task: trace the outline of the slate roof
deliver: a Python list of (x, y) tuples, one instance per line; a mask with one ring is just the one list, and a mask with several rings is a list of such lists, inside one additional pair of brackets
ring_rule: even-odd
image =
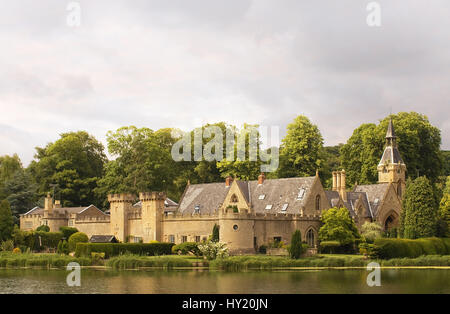
[(178, 207), (178, 212), (185, 214), (190, 214), (194, 213), (196, 206), (199, 206), (200, 213), (205, 214), (211, 214), (216, 212), (223, 202), (230, 188), (226, 186), (224, 182), (219, 183), (198, 184), (188, 185)]
[(325, 190), (325, 193), (328, 199), (329, 203), (330, 206), (333, 207), (337, 206), (338, 202), (339, 202), (340, 196), (338, 192), (339, 191)]
[[(166, 211), (170, 211), (176, 209), (176, 208), (178, 205), (179, 204), (169, 198), (166, 198), (164, 202), (165, 210)], [(142, 205), (142, 204), (141, 200), (133, 205), (133, 207), (137, 209), (141, 209)]]
[(383, 165), (393, 163), (397, 164), (399, 163), (403, 164), (404, 163), (402, 159), (399, 151), (397, 147), (393, 146), (387, 146), (384, 151), (383, 155), (379, 163), (379, 165)]
[(392, 120), (391, 118), (388, 125), (388, 127), (386, 135), (386, 139), (395, 138), (397, 138)]
[(390, 183), (377, 183), (379, 184), (363, 185), (359, 185), (355, 187), (354, 192), (362, 192), (367, 194), (367, 198), (370, 206), (370, 208), (374, 217), (377, 216), (378, 208), (378, 207), (381, 203), (390, 185)]
[[(90, 207), (94, 205), (88, 205), (90, 206), (80, 207), (69, 207), (57, 208), (53, 208), (53, 212), (55, 213), (59, 213), (63, 214), (65, 213), (70, 214), (74, 214), (72, 213), (78, 214)], [(43, 215), (44, 213), (44, 209), (42, 208), (36, 207), (32, 209), (24, 214), (22, 215), (27, 215), (31, 214), (36, 215)]]
[[(246, 181), (236, 180), (236, 181), (247, 203), (251, 203), (255, 212), (264, 213), (299, 213), (301, 208), (308, 197), (308, 193), (316, 177), (305, 177), (303, 178), (267, 179), (260, 185), (257, 180), (251, 181)], [(222, 183), (198, 184), (188, 186), (178, 208), (179, 212), (185, 214), (193, 214), (196, 206), (199, 206), (200, 212), (205, 214), (214, 213), (221, 207), (229, 190), (223, 181)], [(297, 199), (300, 189), (304, 189), (304, 194), (301, 199)], [(272, 205), (271, 209), (266, 209), (267, 205)], [(264, 195), (264, 199), (259, 199), (260, 195)], [(286, 210), (282, 211), (286, 203), (287, 205)]]
[[(257, 213), (299, 213), (309, 195), (309, 192), (314, 182), (315, 177), (303, 177), (299, 178), (266, 179), (262, 185), (258, 185), (258, 181), (250, 181), (248, 182), (251, 201), (253, 206), (253, 210)], [(300, 189), (304, 189), (304, 194), (302, 198), (298, 200)], [(273, 205), (270, 210), (266, 209), (266, 205)], [(284, 204), (288, 204), (286, 210), (282, 211)], [(260, 195), (265, 195), (263, 200), (258, 199)]]
[(92, 235), (89, 241), (89, 242), (94, 243), (118, 243), (118, 240), (112, 235)]

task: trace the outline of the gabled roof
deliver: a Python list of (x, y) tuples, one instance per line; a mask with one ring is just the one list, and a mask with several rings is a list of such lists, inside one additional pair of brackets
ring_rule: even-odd
[[(70, 215), (71, 214), (80, 214), (86, 210), (90, 208), (94, 208), (101, 212), (101, 213), (105, 213), (100, 210), (94, 205), (88, 205), (90, 206), (80, 207), (70, 207), (54, 208), (51, 210), (55, 213), (65, 214), (66, 213)], [(44, 209), (42, 208), (36, 207), (21, 215), (31, 215), (29, 214), (36, 215), (44, 215)]]
[[(267, 179), (262, 184), (258, 184), (258, 180), (250, 181), (245, 181), (237, 180), (235, 181), (245, 198), (247, 203), (251, 203), (253, 210), (258, 213), (299, 213), (302, 206), (304, 206), (312, 186), (316, 177), (305, 177), (301, 178)], [(215, 213), (223, 203), (230, 188), (226, 186), (224, 182), (219, 183), (199, 184), (188, 185), (182, 198), (178, 209), (180, 213), (187, 214), (193, 214), (196, 206), (199, 206), (201, 213)], [(298, 196), (301, 189), (303, 189), (303, 197), (298, 200)], [(260, 195), (264, 195), (264, 199), (260, 199)], [(271, 205), (270, 209), (266, 209), (268, 205)], [(287, 210), (282, 211), (283, 207)]]
[(223, 202), (230, 188), (226, 186), (224, 182), (219, 183), (197, 184), (188, 185), (179, 204), (178, 211), (184, 214), (190, 214), (194, 213), (196, 206), (199, 206), (200, 213), (205, 214), (211, 214), (217, 211)]
[(379, 184), (363, 185), (358, 185), (354, 188), (354, 192), (362, 192), (367, 194), (367, 197), (372, 214), (375, 218), (377, 215), (378, 207), (382, 202), (389, 188), (390, 184), (391, 183), (377, 183)]
[[(301, 209), (305, 204), (316, 177), (302, 177), (298, 178), (266, 179), (261, 185), (256, 181), (249, 181), (248, 183), (253, 210), (257, 213), (299, 213)], [(303, 197), (299, 200), (298, 196), (301, 189), (303, 189)], [(282, 211), (282, 210), (286, 203), (287, 205), (286, 211)], [(259, 195), (264, 195), (264, 199), (259, 199)], [(268, 205), (272, 205), (271, 209), (266, 209)]]
[(325, 189), (325, 193), (329, 202), (330, 207), (334, 207), (338, 205), (340, 198), (339, 192), (338, 191), (326, 190)]

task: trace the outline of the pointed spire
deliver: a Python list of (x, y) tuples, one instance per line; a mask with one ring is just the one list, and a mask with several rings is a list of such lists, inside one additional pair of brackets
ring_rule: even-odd
[(390, 118), (386, 135), (386, 139), (394, 139), (398, 137), (395, 135), (395, 131), (394, 126), (392, 120), (392, 118)]

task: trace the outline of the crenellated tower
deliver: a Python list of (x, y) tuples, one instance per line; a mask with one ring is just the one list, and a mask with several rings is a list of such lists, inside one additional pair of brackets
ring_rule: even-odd
[(132, 207), (132, 205), (136, 198), (134, 194), (108, 194), (108, 200), (110, 204), (110, 222), (111, 234), (115, 236), (119, 241), (126, 242), (128, 234), (128, 213)]
[(146, 192), (144, 193), (140, 193), (139, 198), (141, 202), (142, 206), (142, 218), (143, 238), (143, 242), (147, 243), (151, 241), (162, 241), (162, 223), (164, 212), (164, 202), (166, 198), (166, 194), (162, 192)]
[(378, 183), (393, 183), (396, 190), (397, 194), (400, 198), (403, 198), (404, 193), (406, 186), (405, 180), (406, 174), (406, 166), (402, 159), (399, 151), (397, 145), (397, 138), (392, 120), (390, 119), (386, 135), (386, 145), (381, 159), (377, 167), (378, 171)]

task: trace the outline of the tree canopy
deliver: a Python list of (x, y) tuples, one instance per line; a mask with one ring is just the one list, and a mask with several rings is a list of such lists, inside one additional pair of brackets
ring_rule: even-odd
[(352, 184), (356, 182), (360, 184), (365, 184), (376, 183), (378, 178), (377, 171), (377, 165), (382, 155), (385, 143), (385, 137), (389, 119), (393, 119), (399, 150), (404, 161), (407, 166), (407, 171), (408, 177), (415, 178), (419, 176), (426, 176), (433, 182), (437, 181), (439, 177), (443, 172), (443, 161), (442, 154), (440, 150), (441, 139), (440, 130), (431, 124), (426, 116), (415, 112), (402, 112), (400, 113), (391, 115), (382, 120), (378, 125), (372, 124), (364, 124), (357, 128), (347, 142), (341, 149), (341, 160), (343, 168), (346, 170), (348, 182)]
[(403, 213), (401, 221), (401, 232), (403, 233), (403, 237), (412, 239), (435, 236), (436, 232), (438, 213), (435, 202), (432, 187), (429, 180), (425, 177), (419, 177), (413, 180), (409, 179), (407, 185), (405, 196), (403, 202)]
[(350, 244), (354, 242), (359, 236), (357, 228), (354, 221), (350, 216), (349, 211), (344, 207), (338, 208), (334, 207), (325, 211), (322, 215), (321, 220), (323, 224), (319, 231), (319, 241), (338, 241), (342, 245)]

